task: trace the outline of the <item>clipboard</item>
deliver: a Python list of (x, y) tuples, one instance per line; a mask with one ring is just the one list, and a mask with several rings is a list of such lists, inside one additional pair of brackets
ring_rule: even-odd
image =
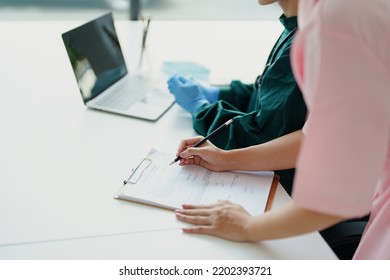
[(272, 171), (262, 172), (215, 172), (196, 165), (187, 166), (169, 165), (174, 156), (169, 154), (158, 151), (152, 148), (146, 156), (140, 160), (139, 164), (135, 167), (114, 196), (115, 199), (123, 200), (157, 207), (172, 210), (180, 208), (183, 203), (198, 204), (209, 204), (214, 203), (218, 200), (228, 200), (242, 205), (247, 211), (253, 215), (261, 214), (271, 208), (273, 199), (278, 181), (278, 177)]
[(265, 209), (265, 213), (266, 212), (272, 209), (272, 207), (276, 191), (278, 183), (279, 183), (280, 176), (275, 174), (272, 182), (268, 197)]
[(142, 175), (146, 168), (148, 168), (152, 162), (152, 160), (148, 158), (144, 158), (138, 165), (134, 170), (133, 168), (128, 179), (124, 180), (123, 183), (125, 185), (129, 183), (132, 184), (136, 184)]

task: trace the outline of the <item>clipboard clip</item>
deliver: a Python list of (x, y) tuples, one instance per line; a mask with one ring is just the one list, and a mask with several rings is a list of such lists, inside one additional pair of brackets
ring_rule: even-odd
[(141, 177), (145, 170), (149, 167), (152, 162), (152, 160), (148, 158), (144, 158), (138, 165), (135, 169), (132, 169), (131, 173), (127, 180), (125, 180), (123, 181), (123, 185), (125, 185), (129, 183), (134, 184), (136, 184)]

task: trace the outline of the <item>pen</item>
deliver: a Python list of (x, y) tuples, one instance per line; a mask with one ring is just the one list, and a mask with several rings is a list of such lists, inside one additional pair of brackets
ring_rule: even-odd
[[(202, 139), (193, 145), (192, 147), (198, 147), (204, 143), (219, 132), (224, 128), (231, 124), (234, 121), (231, 119), (229, 120), (220, 126), (212, 132)], [(169, 164), (171, 165), (176, 162), (180, 160), (181, 158), (182, 157), (178, 156)]]
[(142, 39), (141, 52), (140, 56), (139, 67), (141, 67), (143, 58), (143, 54), (145, 50), (146, 46), (146, 41), (148, 33), (150, 23), (151, 19), (149, 16), (146, 20), (146, 25), (145, 22), (145, 18), (142, 17), (143, 28)]

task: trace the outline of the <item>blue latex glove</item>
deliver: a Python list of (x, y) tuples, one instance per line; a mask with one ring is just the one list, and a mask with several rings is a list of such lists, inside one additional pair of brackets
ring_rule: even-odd
[(205, 104), (209, 104), (210, 103), (207, 99), (204, 94), (203, 86), (202, 86), (197, 82), (191, 78), (186, 77), (178, 75), (174, 75), (169, 78), (167, 82), (169, 91), (174, 95), (177, 103), (187, 111), (192, 114), (196, 112), (199, 108)]
[(199, 89), (199, 90), (210, 103), (212, 103), (218, 100), (219, 98), (220, 93), (220, 89), (218, 87), (212, 86), (203, 85), (198, 82), (192, 78), (190, 77), (179, 75), (175, 75), (171, 77), (177, 77), (182, 83), (187, 84), (193, 83), (194, 84), (198, 85)]

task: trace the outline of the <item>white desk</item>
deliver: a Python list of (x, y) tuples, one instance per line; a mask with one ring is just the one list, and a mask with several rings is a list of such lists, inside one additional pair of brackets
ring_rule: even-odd
[[(184, 225), (176, 221), (173, 213), (169, 211), (115, 200), (112, 197), (129, 171), (152, 146), (164, 151), (175, 152), (180, 139), (194, 135), (190, 116), (175, 104), (161, 119), (154, 123), (86, 109), (79, 95), (60, 34), (76, 26), (81, 22), (0, 22), (3, 38), (0, 48), (0, 125), (1, 129), (0, 146), (0, 259), (335, 259), (334, 255), (318, 233), (288, 239), (262, 242), (257, 244), (231, 242), (213, 237), (183, 234), (180, 229)], [(145, 60), (145, 71), (152, 69), (158, 70), (163, 60), (191, 60), (204, 65), (212, 70), (212, 77), (217, 74), (227, 80), (235, 78), (249, 81), (253, 79), (264, 64), (268, 52), (281, 29), (279, 22), (236, 22), (160, 22), (152, 23)], [(117, 22), (117, 26), (120, 40), (131, 70), (135, 68), (139, 47), (139, 26), (133, 22)], [(275, 199), (274, 208), (284, 204), (290, 199), (279, 184)]]

